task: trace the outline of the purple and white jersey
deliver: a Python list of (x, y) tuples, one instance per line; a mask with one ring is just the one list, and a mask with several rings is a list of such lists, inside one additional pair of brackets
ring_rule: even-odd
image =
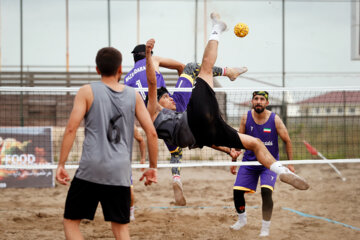
[[(245, 134), (258, 138), (261, 140), (276, 160), (280, 160), (279, 159), (278, 136), (275, 124), (275, 118), (276, 114), (272, 112), (268, 120), (265, 124), (259, 125), (255, 122), (252, 116), (252, 112), (253, 111), (249, 110), (247, 115), (247, 119), (245, 127)], [(255, 154), (251, 150), (246, 150), (244, 154), (243, 161), (257, 161)]]
[[(186, 109), (191, 96), (192, 92), (185, 92), (175, 91), (171, 96), (176, 104), (176, 111), (179, 112), (184, 112)], [(187, 88), (191, 89), (193, 86), (193, 82), (194, 80), (189, 75), (185, 74), (181, 74), (181, 76), (179, 77), (176, 85), (175, 88)]]
[[(146, 60), (145, 58), (136, 62), (134, 68), (130, 70), (128, 74), (125, 76), (124, 80), (124, 84), (131, 87), (136, 88), (148, 88), (147, 78), (146, 73)], [(165, 81), (164, 80), (162, 74), (155, 71), (156, 73), (157, 83), (157, 87), (166, 87)], [(140, 91), (139, 89), (139, 92), (144, 101), (146, 97), (148, 92), (146, 91)]]

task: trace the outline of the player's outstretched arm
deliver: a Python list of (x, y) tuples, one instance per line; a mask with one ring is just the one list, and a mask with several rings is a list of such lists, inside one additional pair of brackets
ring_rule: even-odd
[(140, 95), (136, 92), (136, 103), (135, 112), (136, 116), (141, 126), (144, 130), (147, 138), (148, 151), (149, 155), (149, 169), (146, 171), (144, 173), (140, 179), (141, 182), (145, 177), (145, 185), (150, 185), (157, 182), (157, 166), (158, 146), (157, 135), (156, 131), (149, 114)]
[(67, 161), (68, 155), (72, 147), (76, 134), (78, 128), (85, 115), (87, 110), (89, 107), (87, 101), (88, 96), (93, 96), (90, 85), (86, 85), (81, 87), (78, 92), (75, 98), (73, 108), (67, 125), (64, 134), (61, 147), (59, 163), (56, 172), (56, 179), (60, 184), (67, 185), (70, 180), (69, 176), (65, 168), (65, 162)]
[(184, 64), (173, 59), (160, 57), (158, 56), (154, 56), (152, 57), (156, 70), (159, 71), (159, 66), (165, 68), (177, 70), (179, 76), (182, 74), (185, 67), (185, 65)]
[(153, 50), (155, 43), (155, 39), (151, 39), (147, 41), (146, 46), (146, 71), (148, 87), (148, 101), (147, 108), (151, 117), (152, 121), (154, 121), (158, 113), (161, 109), (160, 106), (157, 101), (157, 81), (155, 73), (155, 68), (151, 54), (152, 48)]

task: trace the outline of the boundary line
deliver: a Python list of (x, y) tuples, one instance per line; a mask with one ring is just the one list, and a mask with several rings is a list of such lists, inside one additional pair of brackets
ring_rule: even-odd
[(356, 227), (343, 223), (333, 220), (323, 217), (313, 215), (304, 213), (290, 208), (284, 207), (281, 208), (284, 210), (286, 210), (297, 214), (301, 216), (311, 218), (323, 220), (332, 223), (342, 225), (342, 226), (350, 228), (354, 230), (360, 231), (360, 228)]

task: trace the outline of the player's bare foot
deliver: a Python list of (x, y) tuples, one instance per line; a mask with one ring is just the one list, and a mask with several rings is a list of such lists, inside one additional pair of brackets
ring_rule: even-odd
[(225, 71), (225, 75), (232, 81), (233, 81), (240, 75), (248, 71), (247, 67), (234, 68), (226, 67)]
[(279, 177), (281, 181), (287, 183), (291, 185), (295, 188), (301, 190), (306, 190), (310, 187), (306, 180), (297, 175), (293, 173), (289, 170), (288, 170), (285, 172), (280, 174)]
[(213, 26), (217, 25), (219, 26), (219, 30), (224, 31), (227, 29), (227, 26), (225, 22), (221, 20), (220, 19), (220, 15), (218, 13), (214, 12), (213, 12), (210, 15), (211, 20), (212, 18), (212, 22)]
[(175, 201), (175, 205), (178, 206), (185, 206), (186, 204), (186, 200), (183, 193), (183, 190), (181, 181), (175, 181), (173, 182), (173, 186)]

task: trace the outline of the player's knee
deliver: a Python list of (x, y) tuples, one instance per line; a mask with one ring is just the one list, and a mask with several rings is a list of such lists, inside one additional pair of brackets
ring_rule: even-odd
[(255, 151), (259, 149), (263, 144), (263, 143), (259, 138), (251, 137), (253, 138), (249, 139), (248, 144), (248, 149), (252, 151)]

